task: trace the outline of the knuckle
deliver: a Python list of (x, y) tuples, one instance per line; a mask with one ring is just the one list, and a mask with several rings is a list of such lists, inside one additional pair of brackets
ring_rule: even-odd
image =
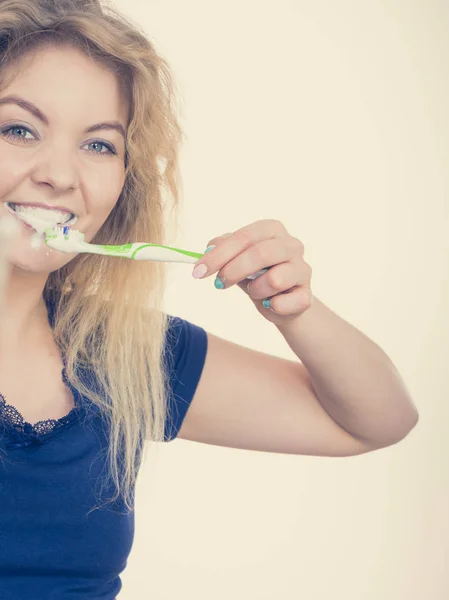
[(275, 290), (279, 291), (283, 290), (284, 284), (282, 278), (277, 274), (272, 271), (268, 271), (268, 282), (271, 288)]
[(311, 305), (312, 297), (312, 293), (310, 289), (302, 289), (301, 292), (300, 297), (300, 301), (302, 305), (310, 306)]
[(296, 238), (295, 239), (295, 244), (298, 249), (302, 252), (304, 252), (305, 246), (304, 248), (304, 244), (300, 239)]
[(264, 264), (264, 266), (265, 266), (269, 260), (269, 253), (266, 248), (263, 244), (260, 244), (255, 246), (252, 248), (255, 259), (259, 262)]
[(242, 229), (242, 230), (235, 232), (234, 235), (237, 240), (243, 242), (244, 246), (246, 247), (252, 244), (253, 238), (252, 234), (250, 230)]
[(271, 225), (272, 223), (273, 227), (280, 231), (284, 232), (286, 230), (284, 225), (281, 221), (277, 219), (273, 219), (272, 221), (271, 219)]

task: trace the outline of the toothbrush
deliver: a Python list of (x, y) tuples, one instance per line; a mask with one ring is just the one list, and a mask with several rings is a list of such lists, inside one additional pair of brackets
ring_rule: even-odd
[[(83, 233), (67, 226), (51, 228), (45, 230), (45, 242), (47, 246), (65, 253), (89, 253), (130, 259), (135, 260), (149, 260), (182, 263), (195, 263), (204, 256), (204, 253), (199, 253), (172, 247), (148, 243), (141, 243), (137, 242), (119, 245), (96, 245), (85, 242)], [(265, 268), (247, 277), (247, 279), (255, 279), (267, 271)]]

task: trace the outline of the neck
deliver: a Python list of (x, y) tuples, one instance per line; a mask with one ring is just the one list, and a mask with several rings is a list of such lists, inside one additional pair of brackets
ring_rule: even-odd
[(47, 276), (25, 273), (12, 269), (6, 282), (1, 310), (0, 329), (0, 350), (6, 350), (10, 352), (25, 347), (30, 341), (36, 337), (36, 333), (48, 327), (47, 309), (43, 297), (43, 292)]

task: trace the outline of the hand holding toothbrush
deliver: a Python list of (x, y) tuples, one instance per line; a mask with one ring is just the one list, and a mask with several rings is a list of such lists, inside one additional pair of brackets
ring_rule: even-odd
[[(312, 304), (311, 280), (312, 270), (309, 264), (304, 261), (304, 245), (300, 240), (290, 235), (282, 223), (276, 220), (259, 220), (232, 233), (223, 234), (209, 241), (208, 247), (213, 247), (196, 265), (193, 276), (199, 278), (217, 273), (215, 283), (216, 289), (226, 289), (236, 284), (249, 295), (260, 314), (266, 319), (276, 325), (284, 325), (298, 319)], [(248, 274), (263, 271), (256, 281), (247, 281), (254, 278)]]

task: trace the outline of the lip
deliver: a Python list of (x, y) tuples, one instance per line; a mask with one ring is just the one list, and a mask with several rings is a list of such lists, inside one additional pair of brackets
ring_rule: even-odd
[(76, 217), (76, 213), (66, 207), (54, 205), (49, 205), (42, 203), (34, 203), (20, 202), (8, 201), (9, 204), (15, 204), (26, 207), (30, 207), (41, 208), (51, 210), (57, 210), (61, 212), (69, 214), (74, 214)]

